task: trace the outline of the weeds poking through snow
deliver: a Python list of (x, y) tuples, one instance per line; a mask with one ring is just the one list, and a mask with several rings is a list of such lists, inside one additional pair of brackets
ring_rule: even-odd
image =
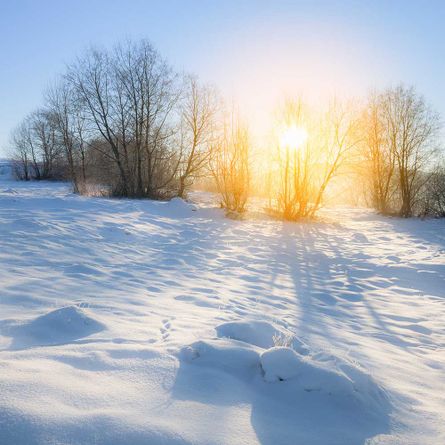
[(279, 333), (277, 332), (272, 338), (274, 346), (277, 347), (285, 347), (293, 349), (293, 343), (295, 339), (295, 336), (291, 334), (285, 334)]

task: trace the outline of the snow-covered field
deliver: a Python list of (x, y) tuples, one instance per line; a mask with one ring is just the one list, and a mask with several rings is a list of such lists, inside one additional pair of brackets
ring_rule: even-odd
[(70, 193), (67, 184), (14, 182), (3, 179), (0, 186), (0, 445), (44, 444), (132, 444), (305, 444), (445, 444), (445, 222), (381, 218), (364, 209), (326, 210), (323, 223), (293, 224), (262, 219), (235, 221), (223, 217), (221, 211), (202, 202), (196, 207), (175, 199), (170, 203), (78, 197)]

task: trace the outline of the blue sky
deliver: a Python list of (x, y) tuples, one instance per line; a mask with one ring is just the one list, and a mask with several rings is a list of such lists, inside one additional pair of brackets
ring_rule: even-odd
[(421, 0), (366, 1), (230, 0), (166, 0), (162, 1), (120, 0), (61, 1), (49, 0), (0, 0), (0, 155), (6, 155), (10, 132), (23, 116), (41, 103), (42, 91), (68, 64), (89, 45), (110, 46), (124, 38), (148, 38), (178, 70), (192, 71), (218, 87), (227, 99), (238, 104), (255, 129), (263, 126), (276, 103), (285, 94), (301, 94), (309, 100), (321, 100), (333, 95), (363, 96), (370, 89), (402, 82), (415, 85), (434, 107), (445, 116), (445, 1)]

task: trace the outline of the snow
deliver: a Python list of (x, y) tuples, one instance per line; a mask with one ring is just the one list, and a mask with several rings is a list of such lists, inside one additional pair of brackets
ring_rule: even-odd
[[(355, 403), (357, 408), (360, 404), (362, 409), (381, 414), (389, 410), (390, 404), (386, 393), (373, 381), (372, 377), (361, 370), (356, 364), (343, 362), (336, 357), (331, 357), (330, 361), (317, 361), (317, 355), (310, 357), (304, 357), (290, 348), (284, 347), (273, 347), (261, 353), (261, 367), (264, 373), (264, 379), (268, 382), (287, 382), (291, 383), (290, 389), (299, 392), (304, 391), (309, 392), (316, 391), (320, 392), (339, 403), (346, 400), (346, 404)], [(333, 403), (330, 399), (327, 403)]]
[(217, 337), (225, 337), (234, 339), (264, 348), (269, 348), (280, 343), (288, 343), (295, 350), (304, 355), (308, 353), (308, 348), (303, 341), (297, 338), (290, 332), (284, 328), (280, 328), (264, 321), (239, 321), (224, 323), (216, 327)]
[[(269, 349), (261, 354), (261, 367), (264, 373), (265, 380), (269, 382), (284, 381), (299, 376), (303, 373), (304, 361), (300, 359), (297, 353), (290, 348), (286, 347), (274, 347)], [(311, 387), (306, 388), (309, 390), (315, 389)]]
[(14, 182), (4, 174), (0, 183), (0, 444), (107, 444), (299, 444), (436, 444), (445, 442), (445, 226), (444, 220), (407, 220), (380, 217), (365, 209), (334, 208), (324, 211), (321, 222), (293, 224), (258, 217), (241, 221), (224, 218), (223, 212), (211, 205), (210, 195), (194, 194), (195, 205), (182, 200), (158, 202), (80, 197), (72, 194), (67, 184), (43, 182)]
[(74, 306), (68, 306), (57, 309), (21, 324), (9, 326), (7, 333), (14, 339), (10, 348), (16, 348), (34, 346), (55, 345), (60, 344), (69, 343), (80, 338), (87, 337), (92, 334), (105, 329), (104, 325), (88, 315), (84, 309)]
[(274, 345), (273, 340), (274, 336), (278, 334), (283, 335), (283, 332), (275, 327), (271, 324), (264, 321), (251, 321), (249, 322), (241, 321), (224, 323), (215, 328), (219, 337), (226, 337), (245, 342), (264, 348), (269, 348)]

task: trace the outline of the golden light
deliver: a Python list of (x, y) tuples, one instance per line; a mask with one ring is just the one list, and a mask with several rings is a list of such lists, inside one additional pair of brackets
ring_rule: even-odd
[(305, 129), (294, 124), (286, 127), (282, 132), (280, 138), (280, 146), (283, 148), (289, 148), (297, 150), (305, 143), (308, 137), (308, 133)]

